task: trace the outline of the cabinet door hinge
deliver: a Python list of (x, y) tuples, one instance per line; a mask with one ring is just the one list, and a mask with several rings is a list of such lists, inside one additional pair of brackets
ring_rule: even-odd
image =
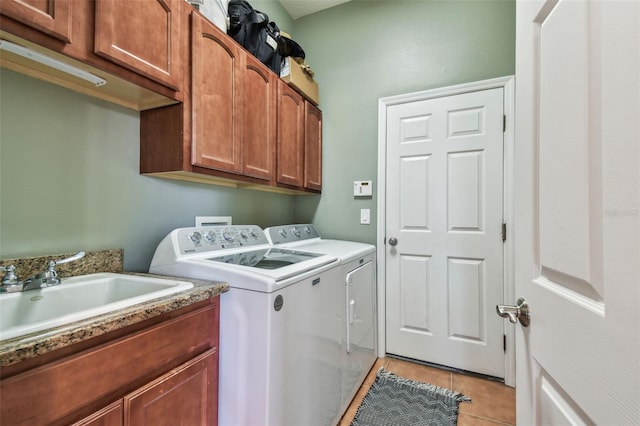
[(503, 334), (503, 350), (506, 354), (507, 348), (507, 339), (506, 335)]
[(507, 120), (506, 115), (503, 115), (503, 132), (506, 132), (506, 122)]
[(502, 241), (504, 242), (506, 241), (507, 233), (507, 227), (506, 223), (502, 223)]

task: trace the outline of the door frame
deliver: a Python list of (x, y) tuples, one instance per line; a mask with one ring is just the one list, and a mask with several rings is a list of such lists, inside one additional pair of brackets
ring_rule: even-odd
[[(507, 236), (503, 246), (504, 266), (503, 271), (504, 287), (502, 304), (510, 304), (515, 299), (514, 278), (514, 244), (513, 234), (514, 224), (513, 209), (514, 193), (513, 189), (515, 88), (515, 76), (507, 76), (497, 78), (427, 90), (381, 98), (378, 102), (378, 139), (377, 232), (376, 242), (377, 248), (377, 266), (378, 354), (383, 358), (386, 354), (386, 257), (385, 243), (386, 231), (386, 159), (387, 108), (394, 105), (503, 87), (504, 93), (503, 107), (506, 118), (504, 137), (503, 182), (503, 219), (507, 226)], [(515, 383), (515, 325), (505, 322), (506, 347), (505, 358), (505, 384), (514, 387)]]

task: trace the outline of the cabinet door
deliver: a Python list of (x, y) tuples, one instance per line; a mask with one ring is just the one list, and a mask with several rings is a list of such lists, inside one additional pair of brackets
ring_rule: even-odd
[(307, 101), (305, 101), (305, 150), (304, 187), (308, 189), (316, 190), (320, 191), (322, 187), (322, 112), (317, 108)]
[(276, 114), (277, 76), (251, 55), (244, 55), (242, 78), (242, 104), (240, 117), (242, 124), (241, 130), (242, 174), (271, 181), (274, 177), (276, 146)]
[(66, 42), (70, 44), (71, 40), (72, 21), (71, 12), (72, 0), (0, 0), (0, 14), (5, 15), (34, 28)]
[(123, 402), (121, 399), (116, 402), (93, 414), (73, 424), (72, 426), (123, 426)]
[(146, 76), (175, 90), (179, 88), (179, 79), (182, 74), (182, 63), (180, 53), (180, 13), (183, 0), (97, 0), (96, 4), (95, 29), (95, 53), (134, 71)]
[(237, 119), (236, 109), (240, 103), (240, 73), (241, 69), (240, 58), (241, 51), (239, 46), (210, 22), (193, 11), (192, 17), (192, 165), (218, 170), (237, 173), (241, 172), (240, 149), (240, 136), (241, 120)]
[(300, 187), (303, 187), (304, 123), (304, 101), (301, 95), (281, 80), (278, 85), (279, 92), (278, 101), (278, 116), (277, 123), (278, 127), (277, 144), (277, 182), (283, 184)]
[(124, 397), (125, 413), (125, 425), (173, 426), (181, 424), (186, 425), (215, 425), (217, 421), (218, 356), (216, 350), (212, 349), (164, 375), (142, 388)]

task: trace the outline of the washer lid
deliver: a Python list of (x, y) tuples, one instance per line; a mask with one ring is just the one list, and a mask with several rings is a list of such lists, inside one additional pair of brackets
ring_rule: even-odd
[(250, 266), (255, 268), (266, 269), (276, 269), (284, 267), (317, 258), (323, 255), (319, 253), (302, 252), (289, 249), (271, 248), (269, 249), (248, 251), (207, 258), (206, 260), (227, 263), (232, 263), (238, 265)]
[(322, 267), (338, 261), (336, 257), (321, 253), (315, 253), (283, 248), (267, 248), (269, 249), (249, 250), (241, 251), (224, 255), (200, 257), (191, 261), (206, 263), (210, 269), (224, 269), (231, 268), (258, 275), (267, 276), (278, 282)]

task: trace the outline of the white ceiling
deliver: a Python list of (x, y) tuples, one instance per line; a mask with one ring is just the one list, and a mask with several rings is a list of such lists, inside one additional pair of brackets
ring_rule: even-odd
[(304, 16), (350, 1), (351, 0), (279, 0), (282, 5), (294, 20)]

